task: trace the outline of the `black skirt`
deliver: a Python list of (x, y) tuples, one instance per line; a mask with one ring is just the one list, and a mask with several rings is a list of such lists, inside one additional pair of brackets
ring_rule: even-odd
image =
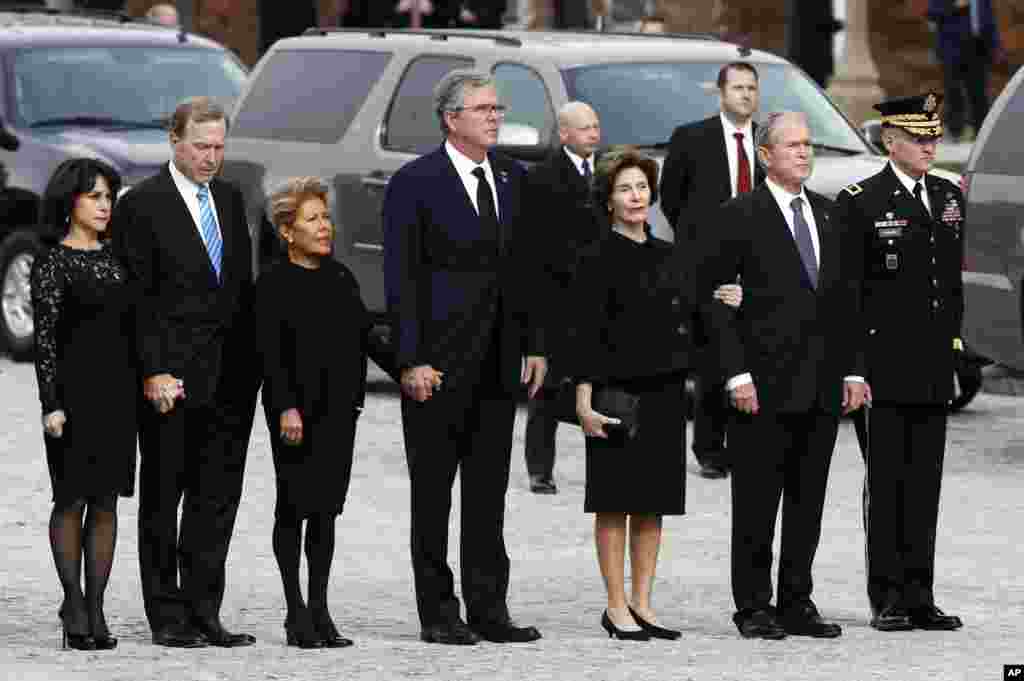
[(639, 396), (639, 427), (636, 437), (631, 439), (621, 432), (606, 428), (608, 439), (586, 437), (586, 481), (584, 512), (613, 512), (641, 514), (680, 515), (685, 512), (685, 371), (664, 375), (616, 382), (615, 385)]

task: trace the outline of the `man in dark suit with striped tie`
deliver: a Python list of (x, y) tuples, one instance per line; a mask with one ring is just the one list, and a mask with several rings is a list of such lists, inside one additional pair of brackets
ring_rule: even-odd
[[(384, 200), (385, 282), (398, 366), (401, 370), (403, 430), (411, 485), (411, 549), (422, 641), (444, 644), (476, 644), (481, 638), (494, 642), (529, 642), (541, 638), (535, 627), (515, 625), (506, 606), (510, 565), (504, 542), (503, 527), (515, 411), (515, 397), (522, 383), (528, 384), (530, 398), (541, 388), (546, 371), (539, 316), (528, 307), (538, 305), (528, 287), (533, 285), (530, 254), (519, 250), (524, 171), (518, 163), (492, 152), (504, 114), (492, 77), (486, 72), (454, 70), (434, 88), (435, 110), (446, 141), (436, 150), (406, 164), (390, 180)], [(447, 556), (451, 489), (457, 471), (461, 479), (461, 583), (468, 623), (462, 620)]]
[[(677, 128), (673, 134), (664, 166), (660, 190), (662, 208), (675, 233), (676, 243), (683, 247), (692, 247), (705, 232), (716, 228), (711, 216), (723, 202), (750, 191), (764, 181), (764, 170), (755, 163), (754, 136), (758, 128), (752, 119), (758, 107), (759, 83), (756, 68), (745, 62), (733, 62), (721, 67), (717, 80), (721, 110), (718, 115)], [(728, 419), (728, 406), (719, 370), (711, 347), (698, 366), (694, 426), (693, 451), (704, 478), (721, 478), (727, 475), (729, 461), (726, 452), (726, 426)]]

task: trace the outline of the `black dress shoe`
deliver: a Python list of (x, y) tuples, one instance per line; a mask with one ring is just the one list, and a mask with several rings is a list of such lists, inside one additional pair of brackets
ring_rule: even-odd
[(871, 619), (870, 626), (877, 630), (886, 632), (895, 631), (908, 631), (914, 629), (914, 625), (910, 618), (908, 611), (904, 608), (898, 605), (893, 604), (885, 607), (881, 610)]
[(316, 631), (324, 646), (330, 648), (338, 648), (353, 646), (353, 641), (341, 635), (335, 625), (329, 613), (326, 609), (319, 609), (310, 613)]
[(699, 473), (701, 477), (708, 479), (720, 479), (728, 477), (728, 471), (726, 467), (716, 463), (709, 462), (707, 463), (701, 463)]
[(425, 642), (449, 645), (474, 645), (482, 639), (461, 620), (454, 620), (449, 622), (424, 627), (421, 631), (420, 639)]
[(601, 617), (601, 625), (607, 632), (610, 638), (615, 638), (620, 640), (643, 641), (650, 641), (651, 635), (642, 628), (635, 630), (620, 630), (611, 620), (606, 609)]
[(284, 622), (284, 627), (286, 635), (286, 645), (306, 649), (315, 649), (324, 647), (324, 642), (315, 626), (308, 610), (303, 609), (288, 613)]
[(202, 648), (208, 645), (206, 639), (194, 629), (178, 624), (176, 625), (169, 625), (153, 632), (152, 637), (152, 642), (156, 645), (179, 648)]
[(780, 640), (786, 638), (787, 632), (779, 623), (771, 611), (763, 609), (744, 614), (736, 613), (733, 618), (738, 630), (744, 638), (759, 638), (771, 640)]
[(650, 623), (645, 620), (630, 606), (629, 611), (641, 629), (648, 634), (651, 638), (655, 638), (669, 640), (677, 640), (683, 635), (681, 631), (666, 628)]
[(834, 638), (840, 636), (842, 632), (841, 627), (837, 624), (823, 620), (814, 604), (810, 602), (791, 607), (779, 613), (777, 620), (788, 635), (808, 636), (818, 638)]
[(469, 626), (483, 639), (495, 643), (523, 643), (535, 641), (543, 637), (536, 627), (531, 626), (519, 627), (511, 619), (499, 622), (481, 623), (474, 623)]
[(553, 480), (549, 477), (538, 475), (530, 475), (530, 491), (537, 494), (557, 494), (557, 488)]
[(244, 633), (232, 633), (225, 629), (217, 618), (195, 618), (192, 625), (210, 645), (221, 647), (239, 647), (253, 645), (256, 639), (252, 635)]
[(963, 626), (961, 619), (957, 616), (953, 615), (948, 615), (935, 606), (927, 606), (910, 610), (909, 614), (909, 618), (914, 627), (926, 630), (956, 630)]

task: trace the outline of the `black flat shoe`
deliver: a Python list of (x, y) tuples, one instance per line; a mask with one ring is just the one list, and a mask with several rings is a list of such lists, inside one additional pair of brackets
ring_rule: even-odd
[(240, 647), (255, 644), (255, 638), (251, 634), (230, 632), (224, 628), (218, 618), (194, 618), (192, 622), (195, 629), (206, 641), (210, 645), (221, 647)]
[(483, 639), (495, 643), (526, 643), (538, 640), (542, 637), (538, 629), (532, 626), (519, 627), (509, 619), (502, 622), (480, 623), (470, 623), (470, 628)]
[(420, 637), (423, 642), (447, 645), (476, 645), (482, 638), (459, 619), (448, 622), (424, 627), (421, 631)]
[(557, 494), (557, 488), (554, 482), (551, 478), (539, 475), (530, 475), (530, 489), (532, 493), (539, 494), (545, 494), (550, 495)]
[(354, 641), (342, 636), (337, 629), (332, 619), (326, 610), (320, 610), (311, 615), (317, 633), (325, 648), (340, 648), (352, 646)]
[(728, 477), (728, 470), (723, 466), (716, 463), (707, 463), (705, 464), (700, 464), (700, 468), (699, 472), (700, 476), (706, 479), (722, 479)]
[(944, 630), (949, 631), (958, 629), (963, 626), (962, 621), (958, 616), (945, 614), (942, 610), (934, 606), (928, 606), (910, 610), (909, 619), (915, 628), (927, 630)]
[(908, 612), (904, 609), (895, 605), (891, 605), (884, 608), (871, 619), (870, 626), (876, 630), (885, 632), (898, 631), (908, 631), (914, 629), (914, 625), (911, 620)]
[(760, 638), (768, 640), (779, 640), (787, 638), (787, 631), (779, 623), (771, 612), (767, 610), (758, 610), (744, 615), (736, 614), (733, 619), (739, 631), (744, 638)]
[(196, 631), (183, 625), (178, 624), (168, 626), (153, 632), (152, 637), (153, 644), (166, 647), (183, 648), (202, 648), (208, 645), (205, 639)]
[(616, 638), (620, 640), (641, 641), (650, 641), (651, 635), (642, 628), (635, 631), (628, 631), (619, 629), (610, 619), (606, 609), (601, 617), (601, 625), (609, 635), (609, 638)]
[(95, 650), (111, 650), (117, 648), (118, 644), (118, 639), (108, 634), (101, 636), (94, 636)]
[(681, 631), (665, 628), (648, 622), (641, 617), (632, 607), (628, 607), (630, 612), (640, 628), (652, 638), (668, 640), (678, 640), (683, 635)]
[(324, 648), (324, 642), (314, 625), (308, 611), (303, 610), (297, 613), (291, 613), (284, 622), (284, 627), (286, 634), (286, 645), (306, 649)]

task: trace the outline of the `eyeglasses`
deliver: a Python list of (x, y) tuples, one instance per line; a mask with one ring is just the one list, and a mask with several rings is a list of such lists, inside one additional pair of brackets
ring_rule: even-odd
[(459, 106), (450, 110), (455, 111), (468, 111), (481, 116), (489, 116), (494, 115), (498, 117), (502, 117), (508, 112), (508, 107), (504, 105), (492, 105), (483, 104), (470, 107)]

